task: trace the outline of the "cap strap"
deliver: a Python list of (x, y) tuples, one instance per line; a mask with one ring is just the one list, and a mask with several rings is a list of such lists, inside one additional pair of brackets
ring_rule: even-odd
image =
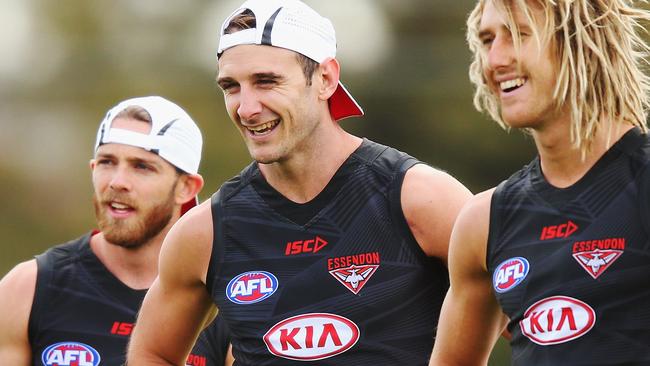
[(220, 45), (219, 49), (223, 50), (227, 49), (236, 45), (245, 44), (256, 44), (255, 38), (256, 36), (256, 29), (252, 28), (229, 34), (225, 34), (221, 37), (220, 41)]
[(155, 147), (159, 145), (158, 136), (152, 136), (128, 130), (116, 128), (111, 128), (105, 135), (102, 143), (106, 144), (111, 143), (119, 143), (139, 147), (147, 150), (151, 150)]
[(273, 45), (271, 39), (271, 35), (273, 27), (274, 22), (277, 16), (282, 9), (282, 7), (279, 7), (274, 13), (267, 21), (264, 27), (263, 35), (261, 40), (261, 44), (264, 45)]

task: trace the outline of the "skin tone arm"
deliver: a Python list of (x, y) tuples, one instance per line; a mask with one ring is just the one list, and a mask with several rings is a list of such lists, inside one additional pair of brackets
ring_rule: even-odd
[(440, 258), (446, 265), (448, 253), (448, 244), (454, 222), (463, 205), (472, 197), (471, 192), (453, 177), (446, 173), (435, 169), (424, 164), (418, 164), (407, 170), (402, 187), (401, 198), (403, 212), (411, 231), (425, 253), (429, 256)]
[(489, 224), (490, 203), (493, 189), (477, 195), (463, 208), (454, 226), (450, 243), (449, 264), (451, 285), (442, 307), (435, 344), (430, 365), (441, 366), (451, 365), (456, 366), (486, 365), (491, 351), (499, 336), (503, 332), (508, 319), (503, 313), (492, 291), (492, 281), (486, 267), (486, 252)]
[(127, 360), (129, 366), (176, 365), (183, 366), (200, 332), (212, 319), (216, 313), (216, 308), (205, 287), (205, 280), (212, 247), (212, 221), (210, 201), (208, 200), (186, 214), (175, 224), (166, 237), (161, 250), (158, 277), (147, 293), (141, 309), (130, 341)]
[(28, 337), (28, 325), (35, 289), (37, 270), (36, 260), (31, 260), (18, 265), (7, 274), (0, 282), (0, 330), (0, 364), (5, 365), (27, 366), (31, 364), (31, 348)]

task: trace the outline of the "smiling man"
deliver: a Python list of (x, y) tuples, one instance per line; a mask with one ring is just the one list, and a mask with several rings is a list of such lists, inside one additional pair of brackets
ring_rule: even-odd
[[(332, 23), (298, 0), (251, 0), (240, 6), (223, 24), (218, 52), (218, 84), (223, 90), (226, 109), (255, 161), (217, 191), (210, 202), (203, 203), (175, 225), (162, 247), (160, 277), (146, 296), (129, 351), (129, 365), (181, 365), (209, 310), (217, 308), (230, 328), (236, 365), (303, 365), (306, 360), (319, 365), (426, 365), (433, 344), (437, 315), (448, 285), (446, 263), (449, 235), (457, 213), (472, 194), (455, 179), (395, 149), (346, 133), (338, 123), (343, 118), (362, 115), (361, 109), (339, 81), (340, 67), (336, 57), (336, 39)], [(157, 330), (164, 320), (166, 332)]]
[(450, 247), (450, 289), (443, 306), (431, 365), (485, 365), (492, 348), (505, 326), (511, 335), (513, 365), (650, 365), (650, 284), (645, 280), (650, 274), (650, 140), (647, 134), (646, 115), (649, 105), (649, 80), (642, 67), (648, 47), (640, 35), (643, 23), (650, 20), (649, 13), (622, 0), (595, 1), (581, 0), (480, 0), (468, 20), (468, 39), (474, 58), (469, 74), (476, 87), (475, 103), (479, 110), (486, 111), (504, 127), (521, 129), (531, 134), (538, 150), (538, 158), (495, 188), (479, 194), (464, 207), (454, 227)]
[[(145, 97), (126, 100), (110, 110), (100, 125), (97, 135), (94, 158), (90, 161), (94, 191), (93, 200), (98, 229), (70, 242), (55, 247), (29, 261), (19, 264), (0, 283), (0, 365), (32, 365), (122, 365), (125, 359), (126, 346), (135, 322), (136, 315), (147, 290), (158, 274), (158, 257), (164, 236), (184, 212), (196, 204), (196, 196), (203, 186), (203, 179), (198, 173), (202, 147), (201, 132), (189, 115), (174, 103), (160, 97)], [(216, 321), (210, 331), (211, 344), (203, 338), (187, 359), (188, 365), (223, 366), (228, 342), (226, 328)]]

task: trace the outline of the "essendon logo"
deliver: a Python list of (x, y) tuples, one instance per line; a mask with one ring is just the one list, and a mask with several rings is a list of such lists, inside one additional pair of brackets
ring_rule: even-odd
[(576, 224), (569, 220), (568, 222), (563, 224), (557, 225), (547, 226), (543, 228), (541, 233), (540, 240), (547, 240), (559, 238), (567, 238), (579, 228)]
[(187, 359), (186, 362), (186, 366), (206, 366), (207, 364), (207, 357), (203, 356), (196, 355), (190, 354)]
[(285, 254), (286, 256), (307, 253), (316, 253), (325, 247), (328, 243), (327, 241), (318, 236), (317, 235), (314, 239), (302, 240), (288, 242), (286, 245)]
[(592, 278), (596, 279), (622, 255), (625, 249), (625, 238), (607, 238), (609, 239), (582, 241), (574, 243), (573, 248), (573, 257)]
[(359, 293), (366, 283), (368, 279), (372, 276), (379, 266), (380, 265), (368, 265), (358, 266), (352, 265), (351, 267), (338, 269), (330, 271), (328, 272), (349, 290), (355, 294)]
[(535, 343), (543, 346), (564, 343), (573, 340), (582, 336), (591, 330), (595, 323), (596, 317), (594, 310), (587, 304), (574, 298), (563, 296), (554, 296), (539, 301), (528, 308), (524, 314), (523, 318), (519, 323), (522, 333), (528, 338)]
[(297, 361), (314, 361), (332, 357), (347, 351), (355, 345), (361, 336), (358, 326), (350, 320), (339, 315), (324, 313), (311, 313), (291, 317), (276, 324), (262, 337), (270, 353), (276, 356)]
[(358, 294), (378, 268), (380, 263), (380, 258), (379, 251), (332, 258), (328, 258), (327, 264), (329, 273), (343, 285), (354, 294)]
[(75, 342), (61, 342), (48, 346), (42, 353), (41, 360), (44, 366), (95, 366), (99, 365), (101, 358), (98, 352), (92, 347), (86, 344)]

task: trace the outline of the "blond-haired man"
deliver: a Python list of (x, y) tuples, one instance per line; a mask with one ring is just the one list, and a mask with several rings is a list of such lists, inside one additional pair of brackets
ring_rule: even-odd
[(625, 365), (650, 363), (650, 285), (644, 279), (650, 275), (650, 141), (647, 135), (648, 79), (641, 69), (643, 52), (648, 48), (639, 35), (640, 23), (649, 19), (647, 12), (622, 0), (596, 1), (581, 0), (529, 1), (480, 0), (468, 19), (468, 39), (474, 55), (470, 76), (476, 87), (475, 104), (505, 127), (525, 130), (533, 136), (539, 156), (496, 188), (479, 194), (464, 207), (454, 227), (450, 247), (451, 286), (443, 306), (431, 365), (484, 365), (494, 344), (506, 326), (511, 335), (512, 359), (514, 365)]

